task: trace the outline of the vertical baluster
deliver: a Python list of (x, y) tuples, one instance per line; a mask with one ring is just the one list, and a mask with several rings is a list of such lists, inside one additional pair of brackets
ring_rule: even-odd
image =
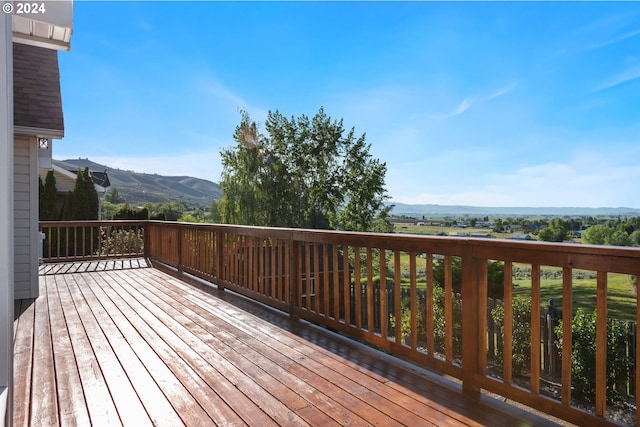
[[(332, 285), (332, 300), (333, 304), (332, 313), (332, 317), (336, 320), (340, 320), (340, 313), (339, 309), (340, 305), (340, 291), (340, 271), (338, 253), (338, 245), (334, 243), (331, 247), (332, 247), (333, 278)], [(345, 272), (346, 266), (342, 267), (343, 274), (347, 274)]]
[(435, 351), (434, 335), (434, 323), (433, 292), (434, 285), (433, 284), (433, 253), (426, 253), (426, 260), (425, 264), (426, 268), (426, 295), (425, 299), (426, 323), (426, 334), (427, 354), (433, 355)]
[(307, 310), (311, 310), (311, 264), (311, 243), (305, 241), (304, 245), (305, 261), (304, 269), (305, 275), (305, 281), (304, 292), (305, 298), (304, 305)]
[(313, 301), (313, 309), (316, 313), (320, 313), (320, 293), (317, 288), (322, 287), (320, 272), (319, 259), (320, 261), (320, 254), (319, 250), (320, 246), (317, 242), (314, 242), (312, 247), (313, 249), (313, 275), (312, 280), (313, 286), (308, 290), (308, 294), (309, 294)]
[(453, 361), (453, 299), (452, 276), (451, 255), (446, 255), (444, 259), (444, 280), (445, 284), (444, 289), (444, 297), (445, 329), (445, 360), (450, 363)]
[(379, 286), (380, 304), (380, 333), (382, 337), (386, 339), (388, 335), (388, 307), (387, 292), (386, 269), (386, 249), (382, 248), (380, 250), (380, 282)]
[(513, 368), (512, 361), (513, 329), (513, 303), (512, 280), (512, 264), (509, 260), (504, 263), (504, 283), (503, 306), (504, 313), (503, 334), (503, 374), (504, 382), (508, 384), (512, 384), (512, 376)]
[(571, 384), (572, 380), (571, 376), (572, 338), (572, 269), (565, 267), (563, 270), (563, 295), (562, 299), (563, 303), (562, 324), (563, 322), (562, 337), (562, 395), (561, 400), (564, 405), (571, 405)]
[(362, 329), (362, 291), (361, 282), (360, 247), (355, 245), (354, 250), (354, 266), (355, 270), (354, 277), (354, 287), (355, 309), (355, 316), (356, 326), (358, 329)]
[(366, 312), (367, 316), (367, 330), (372, 334), (374, 330), (374, 321), (375, 317), (374, 308), (374, 301), (373, 280), (372, 257), (372, 248), (367, 245), (366, 251), (367, 285), (366, 284), (367, 302), (367, 308)]
[(394, 252), (394, 303), (395, 329), (395, 339), (396, 343), (401, 343), (402, 337), (401, 324), (402, 326), (401, 309), (401, 279), (400, 256), (400, 251), (396, 249)]
[(330, 274), (331, 270), (329, 264), (329, 251), (333, 246), (324, 242), (321, 246), (323, 254), (323, 276), (322, 293), (322, 297), (323, 315), (329, 318), (330, 296)]
[(488, 260), (484, 259), (477, 262), (477, 268), (478, 286), (477, 290), (478, 298), (478, 346), (478, 369), (479, 373), (486, 376), (487, 368), (487, 359), (488, 321), (487, 317), (488, 307)]
[(410, 342), (411, 348), (415, 350), (417, 347), (417, 282), (416, 253), (412, 251), (409, 253), (410, 269), (410, 307), (409, 305), (410, 313)]
[(604, 417), (606, 410), (606, 361), (607, 339), (607, 273), (599, 270), (597, 274), (596, 329), (596, 361), (595, 404), (595, 409), (596, 415)]
[(343, 245), (343, 263), (345, 267), (345, 273), (343, 279), (343, 296), (344, 314), (345, 324), (350, 325), (351, 323), (351, 279), (349, 263), (349, 245)]
[(531, 283), (531, 356), (530, 369), (531, 373), (530, 384), (532, 393), (539, 394), (540, 388), (541, 354), (541, 335), (540, 330), (541, 326), (540, 315), (540, 265), (532, 264)]

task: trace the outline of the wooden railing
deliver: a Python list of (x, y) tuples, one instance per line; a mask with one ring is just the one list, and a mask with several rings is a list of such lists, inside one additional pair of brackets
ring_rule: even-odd
[[(371, 344), (386, 351), (460, 380), (464, 392), (476, 394), (486, 390), (579, 425), (619, 425), (607, 417), (607, 283), (611, 275), (640, 275), (640, 249), (486, 239), (456, 238), (200, 224), (169, 223), (151, 221), (144, 223), (144, 255), (152, 260), (240, 293), (288, 313), (294, 318), (304, 319)], [(574, 272), (583, 270), (594, 272), (597, 285), (592, 297), (597, 309), (595, 348), (595, 393), (591, 412), (575, 404), (572, 386), (572, 318), (565, 313), (573, 313)], [(565, 314), (562, 329), (561, 376), (555, 382), (544, 378), (543, 307), (541, 268), (561, 268), (561, 298), (556, 302)], [(529, 330), (524, 331), (530, 338), (529, 362), (520, 375), (514, 375), (514, 332), (523, 332), (514, 314), (512, 267), (524, 265), (531, 268)], [(501, 299), (504, 309), (503, 339), (498, 344), (503, 354), (499, 363), (492, 356), (496, 342), (489, 343), (488, 265), (496, 260), (504, 266), (504, 291)], [(458, 297), (454, 291), (458, 272), (461, 276), (461, 288)], [(633, 370), (636, 390), (640, 367), (635, 363)], [(636, 337), (633, 360), (638, 360), (640, 346)], [(437, 286), (433, 275), (443, 273), (442, 286)], [(636, 392), (633, 403), (637, 409), (640, 398)], [(550, 382), (555, 383), (552, 393), (547, 389)], [(637, 322), (640, 314), (636, 307), (634, 315)], [(129, 227), (139, 228), (139, 223), (130, 223)], [(493, 333), (492, 340), (501, 338)]]
[(130, 257), (139, 257), (144, 255), (144, 233), (145, 221), (41, 221), (39, 227), (44, 236), (42, 243), (42, 262), (57, 262), (93, 259), (97, 260), (102, 259)]

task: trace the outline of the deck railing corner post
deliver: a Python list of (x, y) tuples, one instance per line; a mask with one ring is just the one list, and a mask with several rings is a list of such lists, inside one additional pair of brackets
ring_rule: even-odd
[(142, 226), (143, 238), (143, 250), (144, 258), (148, 261), (150, 257), (150, 231), (149, 233), (150, 226), (150, 222), (145, 220)]
[(478, 335), (478, 325), (481, 324), (479, 307), (480, 301), (478, 293), (478, 286), (480, 282), (478, 275), (478, 264), (480, 260), (474, 258), (473, 253), (473, 248), (469, 245), (465, 245), (462, 251), (462, 354), (462, 385), (464, 393), (470, 395), (480, 395), (480, 388), (475, 382), (474, 377), (476, 373), (480, 372), (479, 360), (480, 362)]

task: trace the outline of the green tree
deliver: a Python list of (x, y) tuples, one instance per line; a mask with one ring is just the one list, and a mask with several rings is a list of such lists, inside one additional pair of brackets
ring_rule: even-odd
[[(62, 210), (62, 219), (70, 221), (77, 220), (97, 220), (99, 213), (99, 201), (96, 189), (92, 179), (88, 167), (84, 171), (78, 170), (74, 190), (66, 196)], [(92, 233), (88, 233), (76, 232), (74, 228), (70, 228), (64, 236), (61, 234), (60, 239), (68, 254), (85, 255), (89, 253), (93, 250), (97, 250), (98, 236), (97, 226)]]
[(543, 241), (556, 242), (561, 242), (565, 240), (570, 227), (570, 221), (565, 221), (558, 218), (553, 218), (549, 223), (547, 227), (542, 230), (538, 233), (538, 239)]
[(119, 194), (117, 188), (114, 188), (105, 193), (105, 201), (115, 204), (123, 203), (126, 201)]
[(65, 199), (62, 215), (62, 220), (97, 220), (99, 212), (99, 201), (96, 189), (90, 174), (88, 167), (83, 171), (79, 170), (73, 191), (69, 193)]
[(208, 215), (206, 219), (212, 223), (220, 223), (221, 221), (221, 216), (220, 214), (218, 201), (215, 200), (211, 202)]
[(125, 205), (116, 212), (113, 216), (114, 220), (149, 220), (149, 212), (147, 208), (143, 208), (139, 210), (132, 209), (129, 205)]
[(620, 230), (616, 230), (606, 239), (605, 244), (615, 246), (632, 246), (633, 243), (629, 235), (626, 231)]
[(179, 222), (198, 223), (203, 223), (204, 221), (205, 220), (196, 217), (190, 213), (183, 213), (178, 220)]
[(56, 180), (53, 171), (51, 170), (47, 172), (44, 185), (41, 179), (39, 179), (39, 220), (59, 220), (60, 215), (56, 206), (56, 194), (57, 196)]
[(236, 145), (221, 152), (223, 167), (221, 185), (223, 192), (218, 208), (222, 222), (256, 225), (339, 229), (361, 231), (371, 230), (375, 220), (377, 229), (384, 229), (389, 209), (383, 205), (387, 197), (384, 185), (386, 165), (373, 157), (364, 135), (356, 137), (354, 128), (346, 132), (342, 120), (333, 120), (321, 109), (311, 120), (304, 115), (288, 119), (278, 112), (269, 112), (265, 125), (266, 134), (262, 134), (246, 112), (242, 112), (241, 122), (234, 135)]
[(607, 226), (601, 225), (595, 225), (586, 229), (582, 235), (582, 239), (585, 243), (599, 245), (604, 245), (606, 241), (613, 232), (613, 229)]
[(158, 205), (158, 206), (153, 214), (153, 219), (163, 218), (168, 221), (177, 221), (185, 210), (184, 204), (177, 202), (171, 202)]

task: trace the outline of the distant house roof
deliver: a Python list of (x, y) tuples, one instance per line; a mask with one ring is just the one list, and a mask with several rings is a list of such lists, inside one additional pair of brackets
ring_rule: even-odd
[(104, 188), (106, 188), (110, 187), (110, 181), (106, 170), (103, 172), (91, 171), (90, 174), (92, 178), (93, 183)]
[(21, 44), (13, 42), (14, 94), (14, 124), (16, 133), (53, 138), (62, 138), (64, 134), (64, 127), (57, 51), (49, 49)]
[[(66, 193), (74, 190), (77, 177), (78, 170), (70, 171), (60, 167), (54, 164), (52, 168), (56, 182), (56, 188), (59, 193)], [(109, 178), (106, 171), (102, 172), (96, 172), (90, 171), (91, 177), (97, 192), (100, 193), (105, 193), (110, 186)], [(39, 169), (39, 175), (43, 182), (44, 182), (49, 169)]]
[(525, 234), (515, 233), (510, 236), (510, 239), (519, 240), (534, 240), (529, 234)]

